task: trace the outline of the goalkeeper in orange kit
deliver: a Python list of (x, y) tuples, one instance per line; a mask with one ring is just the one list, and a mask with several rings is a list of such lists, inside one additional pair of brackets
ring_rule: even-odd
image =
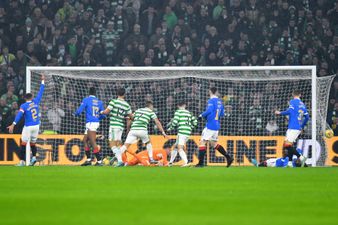
[(167, 166), (168, 164), (167, 155), (167, 151), (165, 150), (154, 150), (153, 153), (153, 159), (159, 162), (156, 164), (150, 164), (150, 159), (147, 151), (142, 151), (136, 154), (137, 156), (138, 157), (132, 156), (132, 158), (131, 159), (127, 159), (126, 153), (122, 155), (122, 159), (126, 167), (127, 166), (133, 166), (137, 165), (148, 166)]

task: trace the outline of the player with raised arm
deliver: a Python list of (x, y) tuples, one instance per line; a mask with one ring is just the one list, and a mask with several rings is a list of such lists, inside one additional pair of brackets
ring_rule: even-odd
[(204, 167), (204, 160), (206, 152), (206, 146), (209, 141), (209, 147), (214, 147), (214, 149), (218, 151), (226, 158), (227, 162), (227, 167), (230, 167), (233, 161), (233, 159), (227, 152), (223, 147), (223, 146), (217, 143), (220, 126), (220, 118), (224, 116), (224, 107), (221, 99), (216, 96), (217, 91), (217, 87), (211, 87), (209, 90), (210, 99), (208, 100), (208, 104), (205, 111), (201, 114), (200, 113), (199, 119), (205, 118), (207, 122), (206, 126), (203, 130), (201, 140), (199, 146), (199, 152), (198, 157), (199, 161), (196, 167)]
[(39, 133), (40, 119), (39, 106), (44, 91), (45, 83), (45, 77), (42, 73), (41, 78), (41, 82), (40, 89), (36, 97), (34, 99), (32, 94), (30, 93), (25, 94), (24, 98), (26, 102), (20, 106), (19, 112), (16, 116), (14, 121), (11, 125), (7, 127), (9, 129), (9, 133), (13, 133), (14, 126), (20, 121), (23, 115), (25, 119), (25, 124), (22, 131), (21, 142), (21, 149), (19, 153), (20, 162), (19, 162), (18, 166), (25, 166), (26, 148), (27, 143), (30, 142), (31, 151), (32, 153), (32, 157), (30, 162), (30, 166), (33, 166), (37, 162), (36, 157), (37, 150), (36, 145), (36, 141)]
[(93, 149), (93, 152), (97, 160), (95, 166), (99, 166), (103, 165), (102, 162), (102, 157), (100, 151), (100, 146), (97, 145), (96, 140), (96, 134), (98, 127), (99, 129), (99, 124), (100, 120), (106, 116), (100, 116), (100, 112), (104, 110), (103, 103), (96, 96), (96, 90), (93, 86), (89, 90), (89, 97), (84, 98), (80, 106), (75, 113), (75, 116), (79, 116), (84, 110), (86, 114), (86, 123), (85, 134), (83, 140), (85, 153), (87, 158), (85, 162), (81, 166), (86, 166), (91, 165), (92, 159), (91, 160), (90, 145)]
[(186, 108), (186, 101), (182, 101), (178, 104), (178, 108), (175, 112), (174, 117), (171, 122), (169, 126), (168, 131), (173, 130), (176, 126), (178, 131), (176, 142), (172, 151), (170, 160), (169, 165), (172, 165), (177, 155), (177, 153), (179, 154), (184, 163), (182, 166), (183, 167), (189, 166), (187, 156), (184, 150), (187, 141), (188, 141), (191, 134), (193, 128), (197, 126), (197, 120)]
[(100, 113), (105, 115), (109, 114), (110, 115), (109, 138), (109, 142), (112, 152), (116, 154), (122, 143), (122, 135), (125, 125), (125, 121), (126, 117), (128, 117), (127, 126), (127, 132), (129, 131), (130, 127), (130, 122), (129, 122), (132, 118), (132, 113), (130, 105), (125, 101), (125, 89), (120, 87), (117, 91), (117, 99), (112, 99), (105, 110)]
[[(116, 155), (118, 162), (118, 166), (123, 166), (122, 158), (122, 154), (127, 151), (130, 145), (134, 143), (139, 138), (146, 146), (149, 157), (149, 160), (151, 164), (157, 163), (153, 158), (153, 154), (152, 145), (148, 133), (148, 125), (150, 120), (154, 120), (157, 127), (161, 132), (163, 136), (167, 137), (162, 125), (156, 115), (153, 111), (153, 105), (152, 101), (146, 101), (146, 108), (141, 108), (136, 110), (133, 117), (133, 121), (131, 125), (131, 128), (128, 134), (125, 142)], [(136, 154), (129, 152), (136, 157), (138, 156)]]
[(293, 155), (295, 155), (300, 159), (302, 166), (303, 166), (306, 160), (306, 158), (298, 152), (294, 146), (295, 143), (298, 137), (299, 136), (306, 125), (309, 119), (309, 115), (306, 108), (305, 104), (301, 101), (300, 97), (301, 95), (300, 91), (296, 90), (292, 92), (293, 98), (290, 102), (289, 107), (287, 110), (281, 112), (277, 110), (275, 113), (277, 115), (289, 116), (288, 128), (285, 139), (284, 144), (284, 149), (288, 150), (288, 155), (289, 159), (292, 159)]

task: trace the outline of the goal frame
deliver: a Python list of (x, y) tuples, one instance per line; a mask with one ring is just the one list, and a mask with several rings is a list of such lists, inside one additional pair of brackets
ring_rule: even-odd
[[(308, 65), (306, 66), (226, 66), (224, 67), (220, 66), (210, 67), (212, 66), (200, 67), (158, 67), (159, 66), (151, 67), (110, 67), (112, 66), (104, 67), (95, 67), (73, 66), (58, 66), (54, 67), (42, 66), (26, 66), (26, 91), (27, 93), (31, 92), (31, 79), (32, 71), (45, 71), (43, 70), (56, 71), (60, 70), (69, 71), (132, 71), (130, 70), (139, 71), (165, 71), (169, 70), (174, 71), (190, 71), (194, 70), (203, 71), (254, 71), (271, 70), (275, 71), (280, 70), (306, 70), (311, 71), (311, 91), (312, 95), (311, 104), (311, 122), (312, 130), (311, 134), (312, 150), (312, 166), (315, 167), (316, 165), (316, 161), (317, 151), (316, 147), (317, 123), (316, 121), (317, 117), (317, 104), (316, 100), (317, 94), (317, 82), (316, 65)], [(28, 142), (26, 149), (26, 164), (28, 167), (30, 160), (30, 146)]]

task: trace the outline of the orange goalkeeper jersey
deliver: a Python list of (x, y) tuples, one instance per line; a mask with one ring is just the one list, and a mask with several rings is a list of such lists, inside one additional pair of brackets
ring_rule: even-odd
[[(123, 161), (129, 166), (131, 166), (139, 164), (139, 163), (143, 165), (144, 166), (149, 166), (151, 165), (149, 161), (150, 161), (148, 154), (149, 153), (145, 150), (136, 154), (136, 158), (134, 155), (129, 161), (125, 155), (123, 157)], [(158, 161), (163, 165), (168, 165), (167, 156), (167, 154), (165, 150), (153, 150), (153, 156), (154, 160)]]

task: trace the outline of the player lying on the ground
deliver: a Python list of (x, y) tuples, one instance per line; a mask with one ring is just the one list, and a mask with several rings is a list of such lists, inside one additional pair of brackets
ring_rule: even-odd
[[(118, 162), (118, 166), (123, 166), (122, 158), (122, 154), (127, 151), (130, 145), (134, 143), (139, 138), (146, 146), (150, 161), (150, 163), (157, 163), (153, 158), (153, 154), (152, 145), (148, 133), (148, 125), (151, 119), (153, 119), (157, 127), (165, 138), (167, 136), (163, 128), (161, 123), (153, 111), (153, 103), (147, 100), (145, 108), (141, 108), (135, 111), (131, 128), (127, 136), (126, 140), (124, 144), (117, 153), (116, 155)], [(132, 152), (129, 152), (136, 157), (139, 157)]]
[(11, 125), (7, 127), (9, 129), (9, 133), (13, 133), (14, 126), (18, 123), (23, 115), (25, 119), (25, 124), (22, 131), (21, 142), (21, 149), (19, 153), (20, 163), (16, 166), (25, 166), (26, 148), (27, 143), (30, 142), (31, 151), (32, 153), (32, 157), (30, 162), (30, 166), (34, 166), (36, 162), (36, 152), (37, 154), (36, 141), (39, 133), (40, 119), (39, 106), (44, 90), (44, 84), (45, 76), (41, 74), (41, 82), (40, 89), (35, 99), (31, 93), (25, 94), (24, 98), (26, 102), (20, 106), (19, 112), (16, 116), (14, 121)]
[(205, 118), (207, 121), (206, 126), (202, 133), (201, 141), (199, 145), (199, 153), (198, 157), (199, 161), (196, 167), (204, 167), (204, 160), (206, 153), (206, 146), (209, 141), (209, 146), (213, 147), (218, 151), (226, 158), (227, 162), (227, 168), (233, 163), (233, 159), (227, 152), (223, 147), (223, 146), (217, 143), (218, 139), (218, 135), (220, 128), (220, 120), (224, 115), (224, 107), (221, 99), (216, 96), (217, 90), (215, 86), (209, 89), (210, 100), (209, 98), (208, 103), (205, 113), (204, 111), (199, 117), (199, 119)]
[(109, 145), (113, 153), (116, 154), (122, 143), (122, 134), (124, 129), (125, 121), (126, 117), (128, 117), (127, 124), (127, 134), (130, 128), (130, 121), (132, 118), (132, 113), (130, 105), (125, 101), (125, 89), (120, 87), (117, 91), (117, 99), (112, 99), (109, 103), (106, 109), (100, 113), (105, 115), (109, 114), (110, 116), (109, 135)]
[(181, 167), (189, 166), (187, 156), (184, 150), (187, 141), (188, 141), (191, 134), (193, 128), (197, 126), (197, 120), (192, 114), (192, 113), (187, 110), (186, 109), (186, 105), (185, 101), (181, 101), (178, 105), (178, 109), (176, 111), (174, 115), (174, 117), (170, 124), (168, 131), (173, 130), (176, 126), (178, 131), (178, 132), (175, 145), (174, 144), (174, 149), (172, 150), (169, 165), (172, 165), (177, 155), (177, 153), (179, 154), (184, 163)]
[(86, 123), (84, 136), (83, 140), (85, 152), (87, 159), (81, 166), (87, 166), (91, 165), (92, 161), (91, 157), (90, 148), (91, 146), (93, 149), (93, 153), (97, 159), (96, 166), (102, 166), (102, 158), (100, 150), (100, 146), (97, 145), (96, 140), (96, 133), (99, 127), (99, 123), (105, 116), (100, 115), (100, 111), (104, 110), (102, 101), (99, 100), (96, 96), (96, 90), (93, 86), (89, 90), (89, 97), (84, 98), (80, 106), (75, 113), (75, 116), (79, 116), (84, 110), (86, 113)]
[(255, 160), (257, 159), (251, 159), (251, 163), (256, 166), (259, 167), (301, 167), (302, 165), (301, 160), (298, 158), (296, 158), (291, 161), (289, 160), (288, 151), (285, 149), (283, 152), (283, 156), (279, 158), (271, 158), (263, 161), (259, 163)]
[(125, 166), (133, 166), (137, 165), (148, 166), (166, 166), (168, 165), (167, 156), (167, 150), (154, 150), (153, 153), (153, 159), (157, 161), (157, 164), (152, 164), (150, 163), (150, 159), (147, 151), (142, 151), (136, 154), (137, 156), (138, 157), (132, 156), (132, 158), (131, 159), (127, 159), (126, 152), (122, 155), (122, 159)]
[(281, 111), (275, 111), (275, 114), (278, 115), (288, 116), (289, 118), (288, 127), (284, 144), (284, 149), (288, 150), (288, 155), (289, 159), (292, 159), (292, 156), (295, 155), (299, 158), (303, 166), (305, 164), (306, 158), (298, 152), (297, 151), (295, 146), (294, 145), (297, 139), (306, 125), (309, 119), (309, 115), (306, 108), (305, 104), (300, 100), (301, 93), (297, 90), (296, 90), (292, 92), (293, 98), (290, 102), (289, 107), (286, 111), (279, 112)]

